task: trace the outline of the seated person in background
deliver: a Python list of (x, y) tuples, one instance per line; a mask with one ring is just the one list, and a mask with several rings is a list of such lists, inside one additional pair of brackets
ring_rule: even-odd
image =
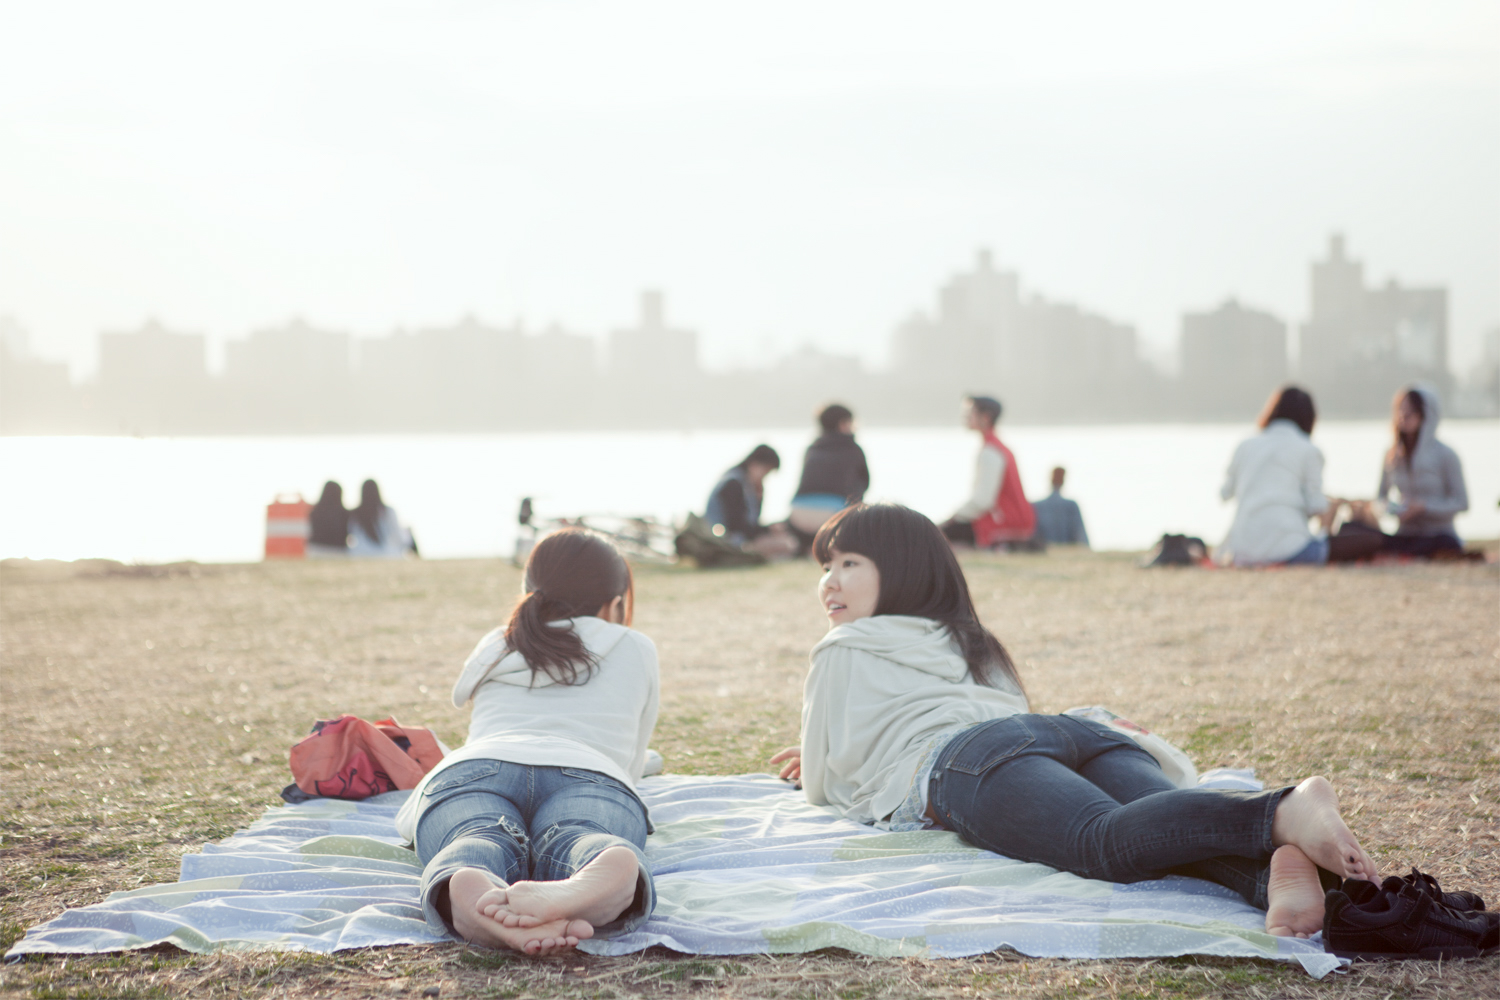
[(853, 437), (854, 418), (851, 410), (840, 404), (830, 404), (821, 410), (817, 417), (822, 433), (806, 450), (801, 478), (792, 502), (788, 523), (800, 542), (802, 551), (807, 550), (818, 529), (835, 513), (847, 506), (861, 501), (869, 486), (870, 476), (864, 453)]
[(1078, 544), (1087, 548), (1090, 544), (1078, 504), (1062, 496), (1061, 491), (1065, 481), (1066, 471), (1063, 467), (1055, 467), (1051, 473), (1052, 491), (1047, 497), (1032, 504), (1036, 517), (1037, 533), (1047, 544)]
[(368, 479), (362, 485), (360, 505), (352, 512), (349, 552), (352, 557), (381, 558), (402, 558), (409, 552), (415, 555), (419, 554), (411, 531), (402, 526), (395, 510), (383, 503), (378, 487), (374, 480)]
[(1334, 541), (1350, 536), (1379, 542), (1379, 551), (1419, 557), (1457, 557), (1463, 550), (1453, 524), (1455, 515), (1468, 509), (1469, 504), (1461, 463), (1455, 451), (1435, 438), (1441, 408), (1436, 393), (1428, 387), (1412, 385), (1399, 390), (1393, 402), (1393, 443), (1385, 457), (1376, 502), (1400, 522), (1394, 535), (1379, 534), (1378, 521), (1368, 505), (1355, 504), (1355, 521), (1346, 525)]
[(348, 556), (349, 513), (343, 505), (341, 485), (331, 480), (325, 483), (319, 500), (310, 513), (310, 533), (305, 552), (309, 558)]
[(1340, 503), (1325, 496), (1322, 489), (1323, 455), (1309, 439), (1317, 416), (1313, 400), (1307, 392), (1291, 385), (1273, 392), (1258, 422), (1261, 432), (1241, 443), (1234, 452), (1220, 496), (1239, 501), (1228, 536), (1215, 555), (1221, 563), (1243, 566), (1322, 564), (1331, 559), (1330, 540), (1322, 535), (1314, 536), (1309, 527), (1309, 518), (1318, 517), (1325, 533)]
[(971, 396), (965, 398), (964, 420), (967, 427), (979, 434), (982, 444), (977, 457), (973, 490), (969, 499), (955, 514), (940, 526), (943, 535), (953, 544), (981, 548), (997, 547), (1003, 544), (1014, 548), (1029, 548), (1036, 531), (1036, 514), (1024, 494), (1014, 456), (994, 432), (1002, 410), (1000, 402), (992, 397)]
[(744, 547), (767, 558), (786, 557), (795, 553), (797, 544), (783, 524), (764, 526), (760, 524), (765, 477), (780, 467), (779, 454), (767, 444), (759, 444), (741, 462), (725, 472), (711, 492), (705, 511), (705, 520), (715, 528), (715, 533), (732, 545)]

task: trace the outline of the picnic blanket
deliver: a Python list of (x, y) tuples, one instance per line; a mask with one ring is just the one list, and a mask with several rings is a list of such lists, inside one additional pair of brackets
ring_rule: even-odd
[[(1126, 885), (1091, 880), (973, 848), (948, 831), (886, 833), (843, 819), (766, 774), (731, 777), (655, 777), (639, 785), (657, 830), (646, 845), (659, 896), (653, 918), (633, 933), (583, 942), (579, 948), (596, 955), (620, 955), (656, 945), (695, 954), (789, 953), (836, 947), (867, 955), (961, 957), (1007, 948), (1036, 957), (1115, 958), (1196, 954), (1294, 960), (1319, 977), (1344, 963), (1311, 941), (1266, 935), (1263, 915), (1226, 888), (1182, 877)], [(417, 896), (421, 865), (395, 834), (394, 816), (409, 792), (399, 790), (358, 802), (327, 799), (268, 809), (262, 819), (223, 842), (183, 856), (180, 882), (112, 893), (104, 902), (71, 910), (31, 930), (7, 953), (96, 953), (170, 943), (192, 952), (259, 948), (319, 951), (451, 940), (427, 925)]]

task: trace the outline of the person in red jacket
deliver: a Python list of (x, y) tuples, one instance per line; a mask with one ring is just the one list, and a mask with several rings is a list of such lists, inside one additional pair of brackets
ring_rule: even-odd
[(1035, 514), (1024, 494), (1017, 465), (1012, 453), (996, 436), (995, 427), (1002, 410), (1000, 401), (986, 396), (965, 397), (965, 426), (981, 435), (982, 445), (977, 458), (973, 493), (956, 513), (939, 527), (952, 544), (988, 549), (1002, 546), (1028, 547), (1035, 533)]

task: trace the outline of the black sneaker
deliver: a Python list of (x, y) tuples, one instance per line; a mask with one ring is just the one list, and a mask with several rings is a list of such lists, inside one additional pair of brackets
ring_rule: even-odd
[(1464, 913), (1474, 914), (1483, 912), (1487, 918), (1500, 918), (1500, 914), (1486, 912), (1483, 899), (1476, 894), (1466, 891), (1444, 892), (1439, 886), (1435, 878), (1414, 868), (1411, 875), (1400, 877), (1387, 877), (1380, 886), (1363, 879), (1344, 879), (1337, 887), (1355, 904), (1364, 905), (1384, 890), (1399, 894), (1403, 887), (1409, 885), (1418, 891), (1431, 896), (1446, 907)]
[[(1411, 885), (1433, 896), (1449, 908), (1463, 912), (1485, 912), (1485, 904), (1483, 899), (1475, 893), (1464, 891), (1444, 892), (1439, 886), (1435, 878), (1413, 867), (1410, 875), (1401, 877), (1398, 882)], [(1389, 877), (1386, 882), (1391, 882)]]
[(1341, 889), (1326, 893), (1323, 939), (1325, 949), (1341, 957), (1364, 960), (1437, 959), (1474, 958), (1500, 950), (1500, 925), (1475, 914), (1454, 911), (1424, 889), (1397, 879), (1401, 889), (1393, 892), (1389, 880), (1375, 892), (1353, 886), (1363, 902), (1356, 902)]

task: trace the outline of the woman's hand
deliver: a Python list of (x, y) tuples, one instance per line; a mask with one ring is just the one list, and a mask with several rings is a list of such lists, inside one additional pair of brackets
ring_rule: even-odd
[(776, 764), (785, 762), (780, 770), (779, 775), (781, 779), (800, 783), (801, 771), (801, 755), (800, 746), (791, 746), (780, 751), (770, 758), (770, 763)]
[(1419, 517), (1425, 513), (1427, 509), (1424, 502), (1420, 501), (1414, 501), (1398, 514), (1399, 521), (1404, 524), (1409, 522)]

